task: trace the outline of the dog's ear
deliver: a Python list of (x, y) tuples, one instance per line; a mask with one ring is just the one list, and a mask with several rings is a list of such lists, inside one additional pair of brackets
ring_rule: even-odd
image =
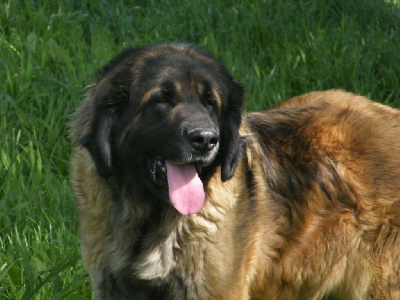
[(223, 182), (231, 179), (242, 156), (244, 147), (244, 139), (239, 135), (239, 130), (243, 108), (243, 100), (244, 90), (241, 85), (231, 80), (226, 106), (223, 110), (221, 116), (220, 148), (221, 174), (221, 178)]
[(74, 115), (70, 124), (70, 130), (71, 136), (75, 143), (88, 149), (95, 163), (100, 175), (106, 178), (112, 175), (113, 165), (112, 151), (113, 147), (113, 129), (116, 123), (117, 115), (123, 111), (126, 103), (129, 101), (129, 91), (132, 78), (131, 68), (135, 60), (142, 52), (146, 50), (146, 46), (140, 47), (130, 48), (123, 51), (102, 68), (98, 72), (96, 82), (88, 87), (86, 96), (81, 106)]
[(72, 138), (77, 145), (87, 148), (90, 153), (99, 173), (102, 177), (107, 178), (112, 175), (112, 132), (114, 124), (117, 101), (121, 96), (117, 92), (113, 90), (113, 86), (106, 78), (97, 83), (90, 86), (85, 98), (81, 106), (74, 115), (70, 124), (70, 129)]
[(107, 178), (111, 176), (113, 167), (112, 166), (112, 145), (111, 133), (113, 126), (113, 117), (111, 112), (104, 110), (100, 108), (96, 115), (93, 126), (93, 129), (89, 136), (87, 136), (83, 142), (83, 146), (88, 149), (95, 163), (99, 173), (102, 177)]

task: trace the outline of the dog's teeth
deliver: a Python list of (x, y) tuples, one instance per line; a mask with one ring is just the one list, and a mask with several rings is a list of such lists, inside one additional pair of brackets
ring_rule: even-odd
[(156, 161), (156, 162), (159, 167), (163, 167), (163, 163), (159, 160)]
[(161, 170), (163, 173), (167, 173), (167, 171), (165, 167), (161, 167)]

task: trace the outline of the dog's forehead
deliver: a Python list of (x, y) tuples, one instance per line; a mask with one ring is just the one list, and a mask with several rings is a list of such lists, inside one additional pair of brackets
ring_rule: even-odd
[(176, 56), (170, 57), (162, 57), (148, 61), (145, 66), (141, 70), (139, 75), (145, 80), (155, 81), (156, 80), (160, 82), (167, 80), (178, 82), (187, 82), (212, 81), (216, 75), (215, 69), (213, 65), (198, 61), (192, 58), (182, 57)]
[(155, 78), (157, 83), (161, 84), (168, 83), (172, 84), (177, 92), (180, 92), (186, 89), (190, 89), (199, 93), (203, 93), (205, 89), (217, 84), (212, 75), (212, 74), (201, 68), (188, 68), (172, 65), (159, 69), (156, 77)]
[[(133, 89), (140, 89), (143, 96), (164, 88), (167, 86), (173, 87), (173, 90), (179, 93), (184, 92), (193, 92), (200, 95), (212, 91), (217, 94), (222, 96), (225, 92), (224, 85), (224, 80), (221, 80), (221, 75), (223, 78), (223, 72), (221, 71), (219, 63), (212, 59), (196, 53), (196, 55), (178, 52), (164, 51), (165, 52), (147, 54), (135, 64), (131, 67), (134, 79)], [(149, 97), (143, 97), (143, 100)]]

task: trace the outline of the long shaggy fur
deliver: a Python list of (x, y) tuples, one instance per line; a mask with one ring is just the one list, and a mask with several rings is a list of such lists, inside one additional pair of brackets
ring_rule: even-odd
[[(103, 68), (94, 84), (89, 87), (86, 98), (71, 122), (71, 132), (76, 145), (72, 160), (72, 179), (79, 213), (82, 256), (98, 299), (322, 299), (400, 299), (400, 111), (339, 90), (311, 93), (291, 99), (274, 108), (261, 112), (242, 114), (242, 89), (210, 55), (189, 45), (172, 44), (140, 47), (127, 50)], [(219, 135), (219, 150), (212, 163), (199, 171), (206, 193), (206, 204), (198, 214), (182, 216), (172, 207), (162, 187), (152, 183), (141, 162), (149, 155), (161, 155), (175, 129), (192, 122), (202, 124), (217, 124)], [(154, 96), (149, 96), (165, 80), (172, 82), (179, 103), (156, 116), (146, 112)], [(212, 110), (202, 101), (205, 80), (217, 101)], [(199, 86), (189, 90), (187, 86)]]

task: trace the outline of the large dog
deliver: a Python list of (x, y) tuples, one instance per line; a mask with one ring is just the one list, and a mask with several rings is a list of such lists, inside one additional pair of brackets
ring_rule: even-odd
[(100, 71), (95, 82), (89, 87), (85, 100), (71, 121), (71, 133), (76, 146), (72, 161), (72, 178), (79, 212), (82, 255), (98, 299), (303, 299), (400, 299), (400, 111), (339, 90), (311, 93), (295, 98), (267, 111), (246, 114), (242, 112), (243, 89), (214, 58), (199, 48), (184, 44), (160, 44), (128, 49), (115, 58)]

